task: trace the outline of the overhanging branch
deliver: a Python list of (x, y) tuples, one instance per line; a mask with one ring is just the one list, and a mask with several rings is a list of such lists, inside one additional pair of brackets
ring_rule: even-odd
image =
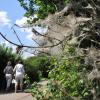
[(63, 43), (69, 36), (67, 36), (61, 41), (53, 45), (47, 46), (39, 46), (37, 47), (25, 45), (20, 45), (9, 40), (0, 32), (0, 34), (2, 37), (4, 39), (10, 43), (16, 46), (20, 47), (33, 48), (51, 48), (59, 45)]
[[(42, 36), (43, 37), (50, 38), (57, 41), (62, 41), (56, 38), (52, 37), (39, 33), (36, 29), (32, 27), (32, 32), (36, 35)], [(28, 28), (24, 26), (20, 26), (16, 24), (13, 24), (16, 26), (20, 28)]]

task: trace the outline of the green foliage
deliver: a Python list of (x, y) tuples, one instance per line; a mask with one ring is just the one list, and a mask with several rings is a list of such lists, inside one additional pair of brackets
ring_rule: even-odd
[[(80, 56), (76, 56), (75, 49), (75, 48), (71, 46), (69, 47), (68, 47), (66, 51), (67, 58), (65, 60), (65, 57), (61, 58), (60, 61), (55, 60), (54, 65), (55, 66), (49, 73), (49, 77), (52, 78), (52, 79), (57, 81), (60, 82), (61, 87), (63, 87), (67, 93), (66, 97), (67, 96), (72, 97), (80, 97), (82, 99), (87, 100), (87, 99), (91, 94), (90, 89), (91, 91), (92, 86), (91, 88), (91, 82), (88, 82), (87, 77), (85, 74), (84, 70), (81, 70), (81, 72), (79, 72), (78, 68), (82, 66), (80, 65), (82, 65), (80, 61), (81, 61), (81, 57)], [(69, 57), (68, 59), (68, 55), (72, 56), (73, 54), (73, 57)]]
[[(65, 55), (60, 59), (59, 60), (53, 57), (51, 61), (51, 70), (49, 71), (49, 75), (50, 81), (47, 86), (44, 87), (46, 88), (43, 88), (37, 84), (33, 85), (35, 86), (29, 89), (30, 91), (33, 95), (34, 96), (39, 100), (74, 100), (75, 97), (77, 99), (80, 98), (80, 100), (92, 100), (93, 98), (93, 94), (92, 96), (91, 90), (93, 87), (93, 86), (92, 82), (88, 81), (87, 79), (86, 72), (87, 74), (85, 67), (87, 66), (83, 66), (83, 64), (81, 63), (81, 59), (82, 60), (84, 56), (77, 55), (76, 50), (75, 52), (75, 47), (70, 45), (66, 48), (65, 53), (66, 55)], [(84, 67), (80, 69), (82, 70), (78, 70), (82, 67), (82, 66)], [(65, 56), (67, 55), (67, 57)]]
[(61, 9), (61, 6), (63, 6), (62, 10), (65, 6), (65, 4), (69, 2), (71, 0), (64, 0), (58, 1), (60, 0), (27, 0), (29, 1), (23, 0), (17, 0), (19, 1), (21, 6), (26, 10), (25, 16), (30, 17), (30, 16), (34, 16), (34, 13), (37, 17), (35, 20), (35, 21), (39, 19), (43, 19), (47, 16), (49, 15), (47, 14), (52, 14), (59, 10), (60, 9), (61, 11), (60, 7)]
[(34, 97), (38, 100), (74, 100), (70, 97), (65, 95), (67, 95), (67, 92), (63, 90), (65, 89), (63, 88), (59, 85), (60, 84), (54, 81), (50, 80), (51, 81), (47, 84), (48, 85), (43, 87), (42, 85), (41, 85), (37, 83), (36, 82), (32, 84), (30, 88), (25, 90), (27, 92), (28, 92), (32, 93), (33, 97)]
[(25, 63), (25, 66), (26, 72), (29, 77), (31, 82), (35, 81), (39, 81), (41, 77), (43, 77), (47, 78), (48, 77), (48, 73), (49, 67), (48, 66), (50, 65), (49, 58), (46, 56), (36, 56), (26, 59), (24, 63)]
[(34, 97), (38, 100), (45, 100), (43, 99), (44, 97), (42, 91), (40, 91), (40, 87), (38, 86), (36, 82), (34, 82), (29, 89), (27, 89), (24, 91), (32, 93), (33, 97)]
[(24, 79), (24, 88), (28, 88), (30, 86), (30, 82), (29, 78), (27, 74), (25, 74)]

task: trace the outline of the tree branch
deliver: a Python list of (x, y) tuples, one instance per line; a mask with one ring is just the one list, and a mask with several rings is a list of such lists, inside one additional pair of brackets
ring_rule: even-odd
[(12, 26), (11, 30), (12, 29), (17, 38), (21, 45), (23, 45), (21, 41), (14, 28)]
[[(36, 29), (32, 27), (32, 31), (35, 35), (39, 35), (44, 37), (51, 38), (58, 41), (62, 41), (56, 38), (51, 37), (40, 33), (37, 31), (36, 30)], [(24, 27), (22, 27), (16, 24), (13, 24), (16, 26), (20, 28), (28, 28), (23, 26)]]
[(39, 46), (37, 47), (25, 45), (20, 45), (9, 40), (0, 32), (0, 34), (2, 37), (4, 39), (10, 43), (16, 46), (21, 47), (34, 48), (51, 48), (59, 45), (63, 43), (69, 36), (67, 36), (61, 41), (53, 45), (47, 46)]

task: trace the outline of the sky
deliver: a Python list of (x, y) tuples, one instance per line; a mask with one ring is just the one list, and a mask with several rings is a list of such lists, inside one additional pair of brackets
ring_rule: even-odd
[[(25, 25), (27, 19), (28, 18), (24, 17), (25, 10), (22, 8), (17, 0), (0, 0), (0, 32), (4, 34), (2, 35), (5, 35), (7, 39), (11, 40), (13, 42), (18, 43), (20, 44), (13, 31), (11, 28), (14, 24), (19, 24), (17, 25), (21, 26)], [(20, 38), (21, 42), (25, 45), (34, 45), (36, 44), (32, 41), (31, 37), (32, 39), (32, 34), (31, 29), (20, 29), (16, 27), (14, 27), (17, 33)], [(15, 50), (15, 46), (10, 44), (6, 41), (0, 36), (0, 43), (4, 43), (8, 46), (12, 47), (13, 49), (14, 50)], [(32, 55), (28, 53), (24, 53), (25, 58), (26, 57), (30, 56)]]

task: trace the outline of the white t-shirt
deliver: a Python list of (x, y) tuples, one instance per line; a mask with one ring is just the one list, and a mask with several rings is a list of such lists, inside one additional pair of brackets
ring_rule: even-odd
[(17, 64), (14, 69), (15, 73), (16, 76), (23, 75), (24, 75), (25, 71), (24, 70), (24, 66), (21, 64)]

